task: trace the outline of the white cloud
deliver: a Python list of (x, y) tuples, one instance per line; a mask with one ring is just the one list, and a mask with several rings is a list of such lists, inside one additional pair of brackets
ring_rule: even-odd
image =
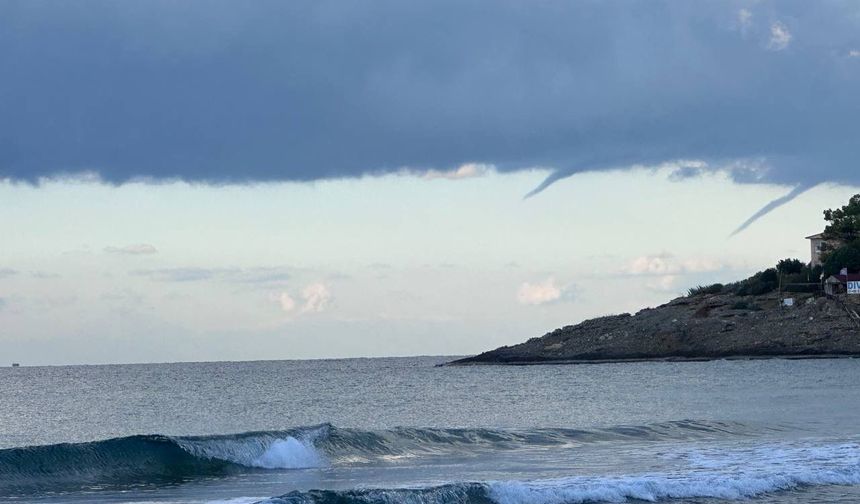
[(671, 254), (663, 253), (658, 255), (644, 256), (638, 257), (631, 261), (627, 269), (629, 273), (636, 275), (650, 274), (651, 275), (660, 275), (670, 273), (677, 273), (681, 267), (674, 261), (674, 257)]
[(294, 300), (290, 294), (286, 292), (282, 292), (277, 298), (277, 300), (281, 308), (285, 312), (292, 312), (295, 308), (296, 304)]
[(0, 278), (4, 278), (13, 276), (19, 273), (15, 270), (10, 268), (0, 268)]
[[(302, 305), (299, 311), (300, 314), (313, 313), (318, 313), (324, 311), (328, 306), (332, 298), (331, 294), (327, 286), (322, 283), (313, 283), (304, 287), (301, 293)], [(287, 290), (270, 296), (270, 300), (277, 304), (284, 313), (292, 313), (296, 311), (298, 304), (295, 298)]]
[(461, 165), (455, 169), (444, 171), (431, 169), (422, 173), (421, 177), (428, 180), (439, 179), (455, 180), (479, 177), (486, 175), (490, 171), (494, 170), (494, 166), (490, 164), (471, 163)]
[(723, 269), (727, 266), (721, 262), (707, 258), (692, 258), (680, 260), (671, 254), (665, 252), (660, 254), (654, 255), (641, 256), (634, 259), (629, 263), (626, 269), (626, 273), (633, 275), (657, 275), (661, 276), (682, 274), (689, 273), (701, 273), (717, 271)]
[(305, 287), (302, 293), (302, 297), (304, 300), (304, 304), (302, 308), (302, 313), (318, 313), (325, 310), (331, 299), (331, 294), (327, 287), (321, 283), (314, 283)]
[(644, 277), (642, 285), (650, 291), (665, 293), (678, 293), (683, 285), (690, 282), (690, 278), (697, 279), (710, 278), (710, 274), (737, 268), (733, 264), (705, 257), (679, 258), (668, 252), (653, 255), (640, 256), (630, 261), (622, 274)]
[(860, 49), (853, 49), (848, 52), (848, 56), (854, 58), (860, 58)]
[(778, 51), (786, 49), (789, 45), (792, 39), (792, 35), (788, 29), (783, 23), (777, 21), (771, 24), (771, 36), (767, 48), (771, 50)]
[(752, 23), (753, 13), (747, 9), (743, 8), (738, 11), (738, 22), (740, 26), (742, 32), (745, 32), (751, 27)]
[(141, 243), (139, 244), (134, 244), (118, 247), (109, 246), (104, 248), (105, 253), (121, 255), (149, 255), (156, 254), (158, 251), (153, 245)]
[(572, 287), (561, 287), (556, 285), (554, 278), (550, 277), (542, 282), (533, 284), (528, 282), (523, 282), (519, 288), (517, 294), (517, 298), (520, 303), (526, 305), (541, 305), (560, 301), (564, 299), (569, 299), (573, 297)]

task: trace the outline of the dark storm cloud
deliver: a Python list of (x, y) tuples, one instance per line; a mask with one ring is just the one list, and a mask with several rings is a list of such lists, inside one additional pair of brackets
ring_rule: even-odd
[(741, 181), (765, 181), (808, 187), (824, 181), (860, 184), (858, 126), (860, 106), (860, 5), (856, 2), (613, 2), (403, 1), (181, 2), (44, 2), (29, 0), (0, 3), (0, 176), (29, 181), (63, 173), (94, 171), (113, 184), (137, 178), (222, 182), (305, 180), (382, 173), (403, 167), (447, 169), (468, 162), (494, 163), (502, 172), (541, 165), (555, 170), (544, 186), (578, 172), (681, 159), (703, 159), (711, 164), (750, 159), (769, 169)]

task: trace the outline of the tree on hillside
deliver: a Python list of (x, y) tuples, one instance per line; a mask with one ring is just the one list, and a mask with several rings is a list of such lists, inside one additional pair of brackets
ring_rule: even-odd
[(806, 266), (803, 262), (797, 259), (783, 259), (778, 262), (776, 267), (777, 271), (781, 274), (786, 275), (798, 274), (802, 272)]
[(855, 272), (860, 271), (860, 241), (856, 240), (840, 247), (828, 253), (823, 266), (823, 272), (825, 277), (839, 274), (843, 268), (847, 268), (849, 272)]
[(852, 273), (860, 270), (860, 193), (851, 197), (848, 204), (836, 209), (829, 209), (824, 211), (824, 217), (828, 224), (823, 233), (825, 241), (822, 248), (823, 272), (825, 276), (837, 274), (845, 267)]
[(824, 230), (824, 239), (839, 242), (846, 244), (850, 243), (860, 238), (860, 193), (852, 197), (847, 205), (837, 209), (829, 209), (824, 211), (824, 219), (829, 223)]

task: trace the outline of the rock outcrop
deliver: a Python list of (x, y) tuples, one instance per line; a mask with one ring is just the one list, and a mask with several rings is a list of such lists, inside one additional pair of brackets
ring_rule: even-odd
[(681, 297), (656, 308), (645, 309), (633, 315), (625, 314), (591, 319), (577, 325), (564, 327), (517, 345), (504, 347), (449, 363), (454, 365), (489, 364), (587, 363), (650, 360), (703, 360), (721, 358), (756, 358), (775, 357), (798, 358), (847, 356), (860, 356), (860, 322), (857, 307), (845, 301), (804, 295), (795, 298), (795, 305), (790, 307), (781, 306), (776, 296), (740, 296), (728, 294)]

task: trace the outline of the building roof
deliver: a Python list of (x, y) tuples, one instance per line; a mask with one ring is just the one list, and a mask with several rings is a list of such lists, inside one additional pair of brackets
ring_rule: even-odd
[(805, 239), (811, 239), (809, 240), (816, 239), (823, 239), (824, 237), (824, 233), (820, 233), (812, 235), (806, 237)]
[(853, 282), (860, 281), (860, 274), (850, 274), (846, 275), (833, 275), (829, 277), (826, 281), (829, 283), (846, 283), (850, 281)]

